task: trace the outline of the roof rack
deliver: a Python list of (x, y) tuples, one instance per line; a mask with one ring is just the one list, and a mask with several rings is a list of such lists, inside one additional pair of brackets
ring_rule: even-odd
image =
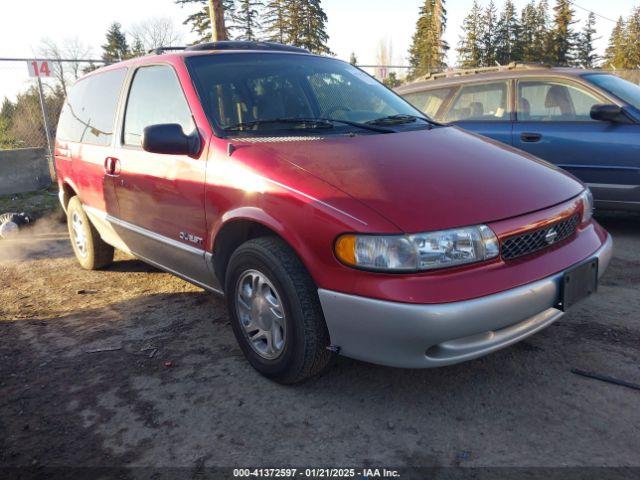
[(181, 51), (186, 49), (188, 47), (182, 46), (169, 46), (165, 47), (159, 47), (152, 49), (147, 52), (149, 54), (154, 54), (159, 55), (169, 51)]
[(457, 77), (485, 73), (518, 70), (548, 69), (552, 66), (540, 63), (524, 63), (512, 62), (507, 65), (498, 65), (490, 67), (484, 67), (465, 69), (453, 69), (441, 72), (430, 73), (418, 80), (424, 81), (433, 80), (445, 78)]
[(219, 50), (261, 50), (282, 51), (286, 51), (304, 53), (310, 53), (309, 51), (303, 48), (271, 42), (255, 41), (218, 41), (216, 42), (208, 42), (186, 47), (185, 50), (192, 51)]

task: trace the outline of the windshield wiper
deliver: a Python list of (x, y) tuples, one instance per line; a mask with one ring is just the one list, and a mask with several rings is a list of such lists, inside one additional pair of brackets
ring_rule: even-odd
[(330, 118), (297, 118), (293, 117), (291, 118), (261, 119), (252, 121), (242, 122), (223, 129), (226, 131), (234, 131), (257, 130), (261, 125), (276, 124), (298, 124), (303, 126), (299, 129), (329, 129), (334, 127), (333, 123), (339, 123), (366, 130), (373, 131), (379, 133), (395, 133), (395, 130), (352, 121)]
[(244, 122), (243, 122), (224, 128), (225, 131), (233, 131), (256, 130), (262, 125), (277, 124), (294, 124), (301, 125), (300, 129), (316, 129), (321, 128), (328, 129), (333, 128), (333, 124), (329, 121), (322, 119), (298, 118), (277, 118), (275, 119), (262, 119)]
[(369, 122), (365, 123), (354, 122), (346, 120), (329, 118), (320, 118), (319, 120), (330, 122), (340, 123), (358, 128), (376, 132), (379, 133), (398, 133), (394, 130), (390, 129), (371, 125)]
[(439, 125), (438, 123), (425, 117), (407, 114), (396, 114), (378, 118), (367, 122), (366, 123), (370, 125), (391, 125), (412, 123), (418, 120), (424, 121), (431, 125)]

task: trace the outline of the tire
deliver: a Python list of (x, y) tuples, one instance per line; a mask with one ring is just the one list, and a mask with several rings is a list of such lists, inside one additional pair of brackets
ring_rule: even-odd
[(113, 262), (114, 254), (114, 248), (110, 245), (104, 242), (84, 211), (81, 203), (78, 197), (74, 196), (70, 200), (67, 207), (67, 223), (72, 247), (76, 257), (83, 269), (90, 270), (96, 270), (101, 269), (109, 265)]
[[(326, 348), (331, 344), (314, 282), (297, 256), (285, 242), (275, 237), (263, 237), (248, 241), (239, 247), (231, 256), (225, 277), (225, 293), (233, 330), (241, 349), (252, 366), (264, 376), (283, 384), (297, 383), (319, 374), (328, 367), (335, 355)], [(271, 330), (271, 352), (268, 340), (260, 337), (261, 332), (269, 332), (269, 325), (274, 326)], [(251, 305), (251, 310), (245, 307), (242, 300)], [(259, 340), (250, 340), (251, 335)], [(266, 330), (252, 330), (260, 327)]]

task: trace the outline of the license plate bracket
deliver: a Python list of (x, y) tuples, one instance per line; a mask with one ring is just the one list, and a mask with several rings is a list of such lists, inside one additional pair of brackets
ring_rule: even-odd
[(598, 287), (598, 259), (595, 258), (581, 264), (566, 271), (562, 276), (560, 288), (560, 298), (558, 308), (565, 311), (577, 303), (587, 298), (596, 292)]

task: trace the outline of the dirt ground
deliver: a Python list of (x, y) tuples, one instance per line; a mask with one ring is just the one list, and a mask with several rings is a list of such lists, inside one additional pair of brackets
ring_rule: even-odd
[(246, 363), (234, 339), (222, 301), (189, 284), (122, 255), (107, 271), (85, 272), (75, 263), (63, 225), (42, 219), (29, 234), (14, 241), (0, 241), (0, 466), (174, 466), (197, 470), (206, 466), (365, 465), (390, 466), (640, 466), (640, 391), (577, 376), (569, 370), (578, 368), (640, 383), (640, 216), (607, 216), (600, 220), (614, 235), (616, 254), (597, 295), (580, 305), (553, 326), (523, 342), (479, 360), (441, 369), (411, 371), (380, 367), (342, 358), (326, 375), (298, 386), (283, 387), (261, 377)]

